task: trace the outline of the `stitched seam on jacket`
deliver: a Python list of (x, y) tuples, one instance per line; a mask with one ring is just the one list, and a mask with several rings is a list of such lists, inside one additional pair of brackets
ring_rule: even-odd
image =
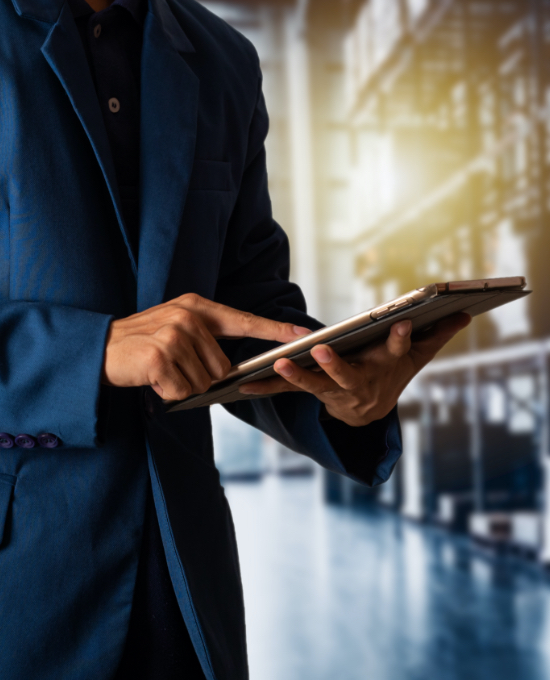
[(185, 573), (178, 551), (175, 545), (175, 541), (166, 508), (166, 503), (164, 493), (159, 478), (157, 466), (148, 439), (147, 440), (147, 445), (151, 458), (156, 477), (158, 482), (158, 486), (162, 500), (162, 510), (169, 529), (170, 540), (179, 565), (185, 588), (190, 603), (190, 607), (205, 654), (212, 677), (216, 678), (212, 665), (210, 657), (197, 616)]

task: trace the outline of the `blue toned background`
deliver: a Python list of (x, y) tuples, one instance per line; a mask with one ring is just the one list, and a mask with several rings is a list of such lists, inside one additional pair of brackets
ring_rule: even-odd
[(550, 675), (550, 501), (549, 390), (550, 317), (547, 300), (550, 277), (550, 4), (545, 0), (244, 0), (204, 3), (251, 39), (260, 53), (271, 126), (268, 141), (269, 178), (275, 216), (289, 234), (293, 253), (292, 278), (303, 287), (311, 313), (329, 324), (432, 281), (525, 274), (533, 295), (478, 319), (407, 388), (400, 405), (405, 453), (389, 483), (372, 491), (313, 467), (312, 463), (239, 423), (217, 406), (213, 411), (217, 460), (234, 514), (243, 572), (252, 680), (394, 680), (459, 679), (546, 680)]

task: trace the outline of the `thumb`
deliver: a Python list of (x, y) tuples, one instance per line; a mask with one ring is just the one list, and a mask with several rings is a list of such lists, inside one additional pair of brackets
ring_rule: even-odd
[(389, 354), (396, 358), (399, 358), (405, 355), (410, 351), (411, 345), (412, 322), (410, 320), (406, 320), (393, 325), (391, 329), (390, 334), (386, 342), (386, 349), (388, 350)]

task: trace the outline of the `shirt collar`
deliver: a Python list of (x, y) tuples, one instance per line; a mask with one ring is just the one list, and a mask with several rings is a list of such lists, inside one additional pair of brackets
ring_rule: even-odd
[(133, 17), (136, 22), (141, 26), (145, 25), (144, 24), (145, 16), (147, 9), (147, 0), (115, 0), (113, 4), (119, 5), (127, 9)]
[[(146, 0), (115, 0), (107, 9), (111, 9), (113, 6), (118, 5), (126, 9), (133, 17), (136, 22), (143, 27), (147, 5)], [(67, 0), (70, 9), (74, 18), (94, 14), (93, 8), (84, 0)]]

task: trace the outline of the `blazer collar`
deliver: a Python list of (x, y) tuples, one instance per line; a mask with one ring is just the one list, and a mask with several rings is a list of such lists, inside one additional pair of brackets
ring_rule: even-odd
[[(142, 0), (148, 3), (149, 9), (159, 18), (167, 36), (176, 50), (183, 53), (194, 52), (193, 46), (174, 16), (166, 0)], [(57, 23), (66, 0), (12, 0), (15, 9), (19, 16), (52, 24)]]
[(159, 19), (164, 33), (170, 42), (172, 46), (177, 52), (184, 53), (191, 53), (195, 52), (194, 47), (172, 12), (168, 4), (167, 0), (149, 0), (149, 11)]

